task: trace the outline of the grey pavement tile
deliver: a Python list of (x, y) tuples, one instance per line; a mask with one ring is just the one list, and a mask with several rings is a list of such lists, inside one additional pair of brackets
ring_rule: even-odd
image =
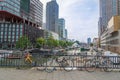
[(80, 71), (74, 70), (76, 71), (67, 72), (63, 70), (62, 71), (58, 70), (51, 73), (48, 73), (44, 71), (30, 70), (32, 69), (24, 70), (19, 70), (8, 68), (0, 68), (0, 80), (120, 80), (120, 72), (103, 72), (97, 71), (90, 73), (86, 71)]

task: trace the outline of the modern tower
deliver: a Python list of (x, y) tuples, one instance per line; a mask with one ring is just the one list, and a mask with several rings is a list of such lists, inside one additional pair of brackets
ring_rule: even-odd
[(58, 33), (58, 21), (59, 11), (59, 7), (56, 1), (57, 0), (51, 0), (51, 1), (47, 3), (46, 10), (46, 29), (52, 31), (56, 33)]
[(59, 39), (62, 40), (65, 38), (65, 20), (62, 18), (61, 17), (58, 21), (59, 25), (58, 23), (58, 29)]
[(34, 22), (39, 25), (41, 26), (39, 27), (42, 27), (43, 21), (43, 4), (38, 0), (30, 0), (30, 15), (34, 17), (33, 18), (31, 17), (30, 16), (30, 20)]
[(87, 38), (87, 44), (89, 44), (90, 46), (91, 42), (91, 38)]
[(68, 38), (68, 33), (66, 28), (65, 30), (65, 35), (66, 41)]

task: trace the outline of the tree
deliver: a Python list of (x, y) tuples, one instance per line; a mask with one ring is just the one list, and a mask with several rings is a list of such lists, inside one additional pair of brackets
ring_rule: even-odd
[(60, 40), (59, 43), (60, 46), (63, 47), (67, 47), (67, 41)]
[(20, 37), (16, 43), (16, 48), (25, 49), (29, 46), (30, 46), (30, 41), (27, 36), (23, 36), (21, 37)]
[(68, 46), (72, 46), (72, 45), (74, 42), (69, 41), (65, 41), (66, 48)]
[(58, 47), (59, 45), (59, 41), (57, 40), (53, 40), (53, 47)]
[(44, 47), (45, 43), (45, 39), (41, 37), (39, 38), (37, 38), (36, 42), (37, 40), (37, 47)]
[(54, 39), (53, 36), (51, 36), (47, 39), (46, 44), (47, 45), (51, 48), (53, 48), (54, 43)]

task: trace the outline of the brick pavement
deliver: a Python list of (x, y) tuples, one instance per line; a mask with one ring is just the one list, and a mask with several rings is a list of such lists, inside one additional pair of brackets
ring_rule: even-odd
[(35, 69), (19, 70), (18, 70), (11, 68), (0, 68), (0, 80), (120, 80), (120, 72), (108, 72), (110, 73), (106, 72), (100, 72), (98, 71), (91, 73), (84, 71), (77, 71), (77, 70), (69, 72), (61, 71), (57, 70), (59, 71), (55, 71), (51, 73), (48, 73), (43, 71), (43, 72), (35, 70)]

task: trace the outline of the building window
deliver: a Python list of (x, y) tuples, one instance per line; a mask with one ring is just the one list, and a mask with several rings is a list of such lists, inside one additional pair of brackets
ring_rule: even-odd
[(16, 32), (20, 31), (18, 30), (20, 29), (16, 29)]
[(4, 24), (1, 24), (2, 29), (4, 26)]
[(2, 42), (2, 39), (0, 39), (0, 42)]
[(20, 33), (17, 31), (16, 34), (17, 35)]
[(14, 42), (14, 39), (12, 39), (12, 42)]
[(3, 35), (3, 32), (1, 32), (1, 35)]
[(12, 36), (16, 35), (15, 34), (15, 32), (12, 32)]
[(2, 38), (3, 38), (2, 34), (1, 37)]
[(6, 37), (7, 33), (7, 32), (4, 33)]
[(21, 30), (23, 28), (21, 23), (20, 28)]
[(11, 39), (12, 38), (8, 38), (9, 43)]
[(11, 32), (9, 32), (8, 34), (10, 37), (11, 33)]
[(12, 36), (12, 38), (13, 40), (15, 36)]
[(3, 31), (3, 27), (1, 27), (1, 31)]
[(8, 36), (8, 38), (11, 38), (11, 36)]
[(5, 43), (7, 40), (5, 37), (4, 39)]

